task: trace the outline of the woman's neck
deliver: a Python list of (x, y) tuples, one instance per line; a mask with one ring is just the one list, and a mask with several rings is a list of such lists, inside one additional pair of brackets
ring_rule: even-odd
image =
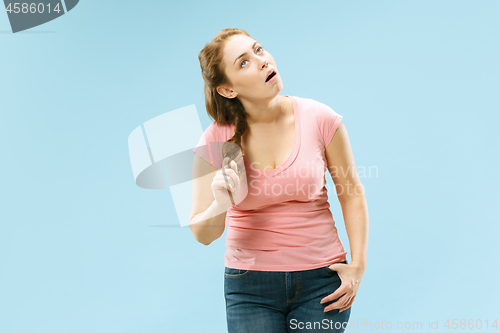
[(281, 120), (284, 115), (284, 111), (285, 109), (284, 104), (283, 97), (278, 95), (273, 99), (269, 101), (264, 102), (254, 103), (247, 101), (241, 101), (244, 107), (247, 114), (246, 120), (249, 126), (272, 125), (276, 124)]

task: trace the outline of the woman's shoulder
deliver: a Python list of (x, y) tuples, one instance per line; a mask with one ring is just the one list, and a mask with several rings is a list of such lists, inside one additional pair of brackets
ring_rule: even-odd
[(324, 113), (336, 114), (336, 113), (330, 106), (325, 103), (312, 98), (303, 97), (295, 96), (291, 96), (289, 97), (295, 98), (297, 102), (300, 102), (300, 106), (307, 108), (308, 107), (312, 108), (312, 110), (320, 116)]
[(299, 110), (307, 110), (307, 114), (314, 116), (317, 120), (321, 122), (325, 117), (337, 117), (338, 115), (330, 106), (325, 103), (312, 98), (295, 96), (288, 96), (296, 100), (297, 105)]
[(312, 98), (298, 96), (292, 95), (285, 95), (293, 99), (295, 99), (301, 108), (314, 107), (315, 107), (319, 104), (324, 104)]

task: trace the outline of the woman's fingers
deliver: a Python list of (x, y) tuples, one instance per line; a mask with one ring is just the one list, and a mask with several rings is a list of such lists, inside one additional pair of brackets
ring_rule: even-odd
[(220, 188), (224, 188), (233, 192), (235, 191), (235, 187), (231, 184), (228, 183), (222, 179), (220, 179), (215, 181), (215, 185)]
[(239, 188), (240, 184), (240, 181), (233, 169), (224, 169), (223, 173), (220, 169), (218, 172), (216, 176), (215, 180), (230, 185), (235, 189)]
[(226, 181), (225, 183), (224, 181), (223, 186), (232, 192), (236, 191), (235, 190), (235, 189), (234, 185), (230, 184), (229, 185)]
[(216, 181), (220, 182), (225, 185), (223, 186), (229, 185), (233, 187), (235, 187), (235, 183), (233, 179), (226, 173), (226, 175), (225, 175), (221, 172), (222, 173), (218, 175), (216, 179)]
[[(240, 179), (237, 173), (235, 164), (230, 167), (232, 168), (224, 168), (223, 173), (221, 168), (220, 173), (222, 177), (222, 178), (226, 180), (235, 187), (239, 187), (240, 185)], [(235, 163), (234, 160), (233, 163)]]
[(331, 304), (325, 307), (325, 312), (334, 309), (338, 309), (342, 311), (350, 307), (357, 293), (361, 279), (364, 272), (364, 268), (362, 269), (358, 266), (350, 264), (332, 264), (330, 267), (338, 272), (338, 274), (341, 280), (341, 285), (335, 292), (323, 298), (320, 303), (330, 302), (336, 299), (338, 300)]
[(348, 309), (350, 307), (351, 307), (355, 297), (355, 295), (351, 296), (347, 303), (344, 307), (339, 309), (339, 312), (341, 312)]
[(349, 296), (346, 294), (341, 297), (335, 302), (331, 304), (330, 304), (324, 308), (324, 312), (326, 312), (335, 309), (340, 309), (344, 307), (349, 302), (350, 296)]
[(347, 285), (346, 283), (341, 283), (341, 286), (335, 290), (335, 292), (323, 298), (320, 303), (324, 303), (332, 301), (336, 299), (339, 299), (344, 296), (351, 290)]

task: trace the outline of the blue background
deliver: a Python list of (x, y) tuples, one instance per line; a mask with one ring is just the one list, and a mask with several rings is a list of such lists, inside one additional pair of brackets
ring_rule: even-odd
[[(374, 323), (422, 322), (425, 331), (430, 321), (439, 321), (439, 331), (449, 331), (444, 326), (447, 319), (482, 320), (484, 328), (498, 318), (499, 197), (498, 148), (500, 53), (499, 1), (230, 1), (110, 1), (81, 1), (71, 12), (43, 25), (12, 35), (6, 12), (0, 15), (0, 105), (1, 119), (0, 332), (226, 332), (223, 280), (225, 234), (208, 247), (196, 242), (189, 228), (180, 228), (169, 190), (146, 190), (134, 184), (126, 139), (132, 130), (157, 115), (195, 103), (204, 129), (211, 123), (205, 111), (198, 52), (224, 27), (243, 28), (273, 55), (284, 82), (282, 94), (317, 99), (344, 116), (358, 170), (375, 166), (379, 173), (362, 177), (370, 213), (370, 236), (367, 268), (351, 312), (351, 322), (362, 320)], [(350, 251), (340, 208), (336, 196), (330, 192), (331, 208), (344, 246)]]

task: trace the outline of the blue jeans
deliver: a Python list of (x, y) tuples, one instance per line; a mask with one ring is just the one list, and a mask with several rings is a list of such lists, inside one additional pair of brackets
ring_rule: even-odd
[[(225, 267), (224, 280), (224, 290), (226, 306), (228, 333), (278, 333), (301, 332), (344, 332), (350, 316), (351, 307), (340, 313), (337, 308), (324, 313), (324, 308), (336, 300), (322, 304), (320, 304), (321, 299), (331, 294), (342, 285), (338, 273), (325, 266), (311, 270), (284, 272), (241, 270)], [(347, 260), (341, 263), (347, 264)]]

